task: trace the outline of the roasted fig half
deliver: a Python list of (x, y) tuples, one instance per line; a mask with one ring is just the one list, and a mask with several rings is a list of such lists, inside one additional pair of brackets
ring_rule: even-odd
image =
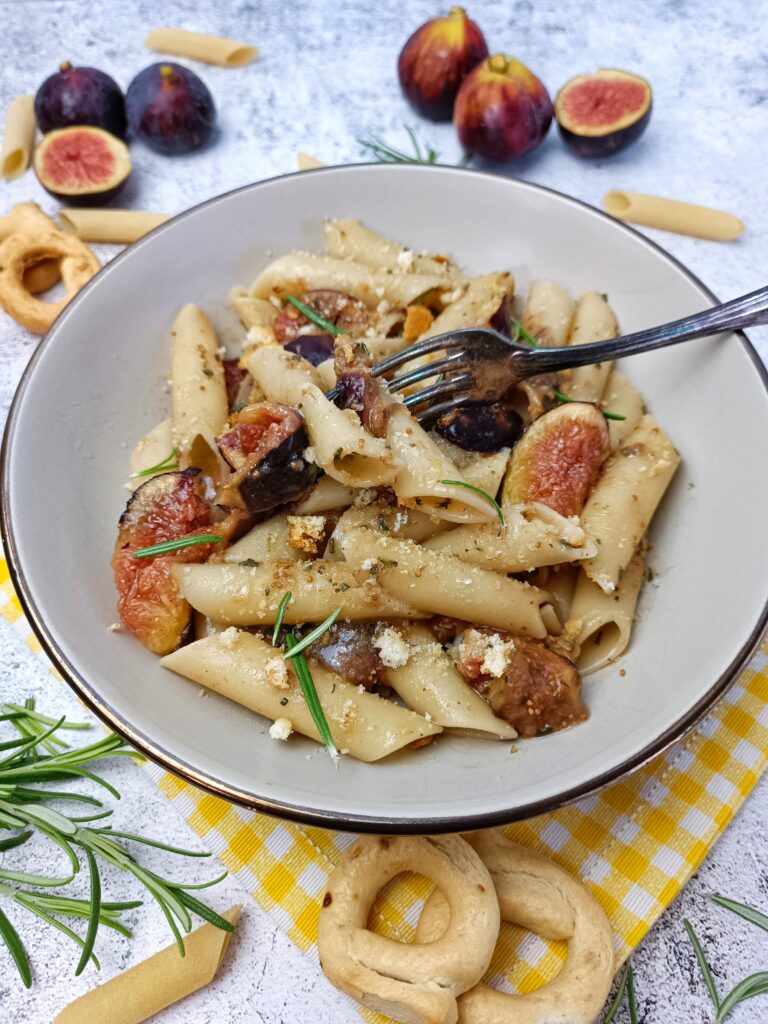
[(208, 558), (212, 549), (209, 544), (198, 544), (165, 555), (143, 558), (134, 557), (133, 552), (140, 548), (194, 534), (210, 526), (211, 508), (200, 495), (197, 469), (189, 469), (182, 472), (165, 473), (152, 478), (133, 492), (119, 522), (119, 531), (112, 559), (112, 566), (119, 596), (118, 609), (123, 625), (154, 653), (162, 655), (171, 652), (183, 641), (191, 622), (191, 608), (181, 596), (171, 573), (171, 566), (177, 562), (199, 562)]
[(53, 130), (75, 125), (90, 125), (104, 129), (121, 138), (125, 138), (127, 125), (124, 95), (110, 75), (91, 67), (74, 67), (66, 60), (57, 72), (49, 76), (38, 89), (34, 103), (36, 120), (39, 128), (44, 134)]
[(51, 195), (74, 206), (103, 205), (119, 193), (131, 172), (131, 160), (126, 145), (114, 135), (100, 128), (85, 126), (74, 126), (51, 131), (42, 138), (35, 152), (34, 167), (39, 181)]
[(623, 149), (638, 139), (644, 132), (650, 119), (652, 104), (652, 93), (650, 85), (644, 78), (619, 69), (601, 69), (594, 74), (577, 76), (569, 80), (558, 92), (555, 103), (555, 115), (563, 140), (578, 155), (587, 158), (607, 157)]
[(317, 466), (303, 458), (308, 441), (303, 418), (297, 410), (286, 406), (264, 402), (247, 407), (233, 416), (235, 425), (216, 439), (221, 454), (234, 471), (230, 479), (217, 494), (217, 502), (227, 508), (243, 508), (252, 513), (265, 512), (302, 495), (315, 481), (319, 471)]
[(610, 450), (609, 434), (605, 418), (600, 410), (592, 404), (574, 402), (554, 408), (534, 421), (513, 450), (502, 488), (503, 501), (511, 503), (540, 502), (565, 516), (578, 515), (599, 475), (601, 467)]
[(516, 443), (523, 431), (523, 423), (521, 417), (510, 407), (502, 402), (488, 403), (477, 402), (443, 414), (437, 421), (434, 429), (447, 440), (466, 450), (485, 453), (496, 452), (505, 447), (511, 447)]

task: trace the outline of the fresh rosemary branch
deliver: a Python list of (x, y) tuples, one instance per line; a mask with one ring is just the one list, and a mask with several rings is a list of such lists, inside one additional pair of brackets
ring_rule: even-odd
[(179, 469), (179, 464), (178, 459), (179, 453), (177, 448), (173, 448), (169, 454), (162, 460), (155, 465), (134, 473), (130, 474), (130, 479), (140, 478)]
[[(85, 777), (119, 799), (119, 793), (105, 780), (85, 766), (113, 756), (141, 757), (113, 733), (86, 746), (71, 749), (59, 734), (64, 730), (79, 730), (90, 726), (41, 715), (28, 700), (25, 705), (5, 704), (0, 707), (0, 721), (13, 725), (18, 737), (1, 743), (0, 750), (5, 754), (0, 761), (0, 852), (23, 846), (35, 833), (63, 851), (70, 869), (63, 875), (47, 875), (0, 867), (0, 898), (38, 917), (71, 939), (82, 951), (75, 973), (80, 974), (89, 961), (99, 966), (94, 950), (99, 927), (105, 925), (128, 937), (132, 934), (119, 918), (121, 913), (141, 905), (142, 901), (104, 902), (99, 863), (103, 862), (131, 874), (157, 902), (176, 939), (180, 953), (184, 955), (183, 933), (192, 930), (192, 913), (224, 930), (233, 931), (232, 925), (189, 892), (214, 885), (224, 876), (199, 884), (171, 881), (142, 866), (124, 843), (137, 843), (183, 856), (204, 857), (210, 854), (190, 851), (135, 834), (115, 831), (108, 824), (95, 825), (113, 814), (97, 798), (75, 791), (50, 789), (47, 783)], [(7, 948), (26, 987), (32, 984), (32, 970), (22, 939), (4, 910), (0, 907), (0, 944)], [(67, 886), (82, 869), (84, 861), (88, 871), (90, 896), (87, 900), (39, 891)], [(48, 805), (61, 800), (87, 805), (98, 810), (85, 814), (65, 814)], [(87, 920), (84, 937), (75, 932), (61, 917)]]
[[(404, 126), (413, 146), (413, 153), (410, 154), (397, 149), (377, 137), (373, 137), (369, 139), (358, 139), (359, 144), (369, 151), (376, 161), (382, 163), (415, 164), (435, 165), (438, 161), (439, 155), (431, 146), (423, 150), (414, 130), (408, 126)], [(456, 166), (464, 167), (469, 163), (470, 154), (465, 154)]]

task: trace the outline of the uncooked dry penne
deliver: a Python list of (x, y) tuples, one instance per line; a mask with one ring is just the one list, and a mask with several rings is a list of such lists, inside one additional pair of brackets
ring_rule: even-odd
[(579, 573), (568, 617), (580, 625), (576, 641), (580, 651), (577, 664), (582, 674), (592, 673), (617, 659), (628, 646), (635, 616), (637, 602), (644, 578), (645, 564), (645, 552), (641, 546), (629, 562), (615, 591), (607, 594), (583, 572)]
[(396, 667), (385, 667), (384, 679), (411, 709), (425, 716), (428, 720), (449, 730), (490, 738), (513, 739), (518, 735), (515, 729), (494, 714), (487, 702), (474, 691), (457, 671), (448, 655), (428, 628), (414, 623), (396, 628), (408, 648), (407, 662)]
[(436, 274), (400, 273), (373, 270), (362, 264), (309, 253), (295, 252), (279, 258), (269, 265), (252, 284), (250, 291), (256, 297), (267, 298), (272, 294), (284, 299), (288, 294), (300, 294), (308, 290), (329, 289), (342, 291), (363, 302), (371, 308), (376, 308), (382, 301), (404, 308), (425, 292), (450, 286), (443, 276)]
[(342, 562), (320, 561), (284, 561), (251, 566), (226, 564), (176, 564), (173, 573), (182, 595), (193, 608), (215, 621), (230, 625), (249, 626), (274, 624), (280, 602), (288, 590), (293, 595), (285, 614), (285, 624), (321, 622), (338, 607), (342, 618), (352, 620), (372, 620), (394, 618), (420, 618), (423, 614), (380, 587), (372, 573)]
[(84, 208), (62, 210), (58, 212), (58, 217), (65, 231), (85, 241), (128, 245), (136, 241), (169, 219), (167, 214), (133, 210), (123, 210)]
[(228, 417), (228, 406), (224, 374), (218, 340), (210, 320), (196, 305), (188, 304), (178, 314), (172, 332), (171, 388), (174, 445), (179, 451), (182, 465), (200, 465), (200, 451), (207, 447), (210, 453), (202, 456), (207, 462), (216, 457), (215, 438), (226, 428)]
[(32, 156), (36, 130), (36, 123), (34, 109), (34, 97), (30, 95), (22, 95), (13, 100), (8, 109), (0, 154), (0, 173), (4, 179), (10, 180), (22, 175), (28, 169)]
[(744, 230), (744, 223), (734, 214), (695, 204), (622, 190), (612, 190), (604, 194), (603, 203), (607, 212), (617, 218), (648, 227), (716, 241), (730, 241), (740, 236)]
[(328, 166), (325, 163), (310, 155), (300, 152), (297, 155), (297, 167), (299, 171), (304, 171)]
[(372, 231), (356, 220), (335, 219), (326, 222), (324, 226), (325, 239), (329, 255), (334, 258), (350, 260), (377, 269), (439, 275), (455, 287), (466, 280), (463, 274), (449, 262), (437, 260), (429, 256), (417, 254), (407, 248)]
[[(138, 441), (132, 450), (129, 462), (129, 472), (132, 477), (140, 476), (147, 479), (151, 476), (165, 471), (176, 462), (174, 449), (172, 419), (169, 417), (159, 423)], [(147, 472), (154, 467), (158, 467), (154, 473)]]
[(249, 370), (269, 400), (295, 406), (304, 417), (314, 462), (343, 485), (369, 487), (392, 482), (398, 471), (397, 462), (385, 440), (370, 435), (352, 410), (342, 410), (332, 403), (314, 381), (317, 377), (316, 370), (307, 362), (281, 348), (261, 348), (250, 355), (248, 362)]
[(650, 521), (680, 462), (680, 455), (660, 425), (650, 415), (644, 415), (621, 447), (611, 455), (597, 484), (582, 511), (581, 522), (586, 532), (598, 545), (598, 554), (583, 563), (583, 571), (606, 592), (615, 591)]
[(541, 640), (547, 633), (541, 618), (540, 606), (547, 601), (547, 594), (527, 584), (464, 562), (452, 555), (431, 551), (409, 540), (393, 538), (364, 526), (357, 526), (345, 531), (340, 540), (343, 553), (348, 562), (366, 569), (377, 569), (376, 578), (382, 588), (398, 599), (423, 611), (506, 630), (518, 631)]
[(625, 418), (623, 420), (609, 419), (608, 424), (611, 447), (615, 449), (621, 445), (638, 424), (645, 410), (643, 396), (620, 371), (613, 369), (609, 377), (602, 398), (601, 407)]
[(503, 506), (505, 525), (497, 522), (480, 525), (462, 526), (424, 541), (424, 546), (429, 550), (452, 554), (466, 562), (499, 572), (508, 573), (532, 572), (539, 567), (579, 561), (597, 554), (597, 547), (578, 524), (544, 505), (533, 503)]
[(249, 64), (258, 57), (258, 50), (254, 46), (228, 39), (177, 28), (160, 28), (149, 32), (144, 41), (145, 46), (156, 51), (194, 59), (199, 61), (224, 67), (239, 67)]
[[(618, 322), (605, 296), (591, 290), (582, 294), (576, 304), (569, 344), (574, 345), (588, 344), (617, 337), (618, 333)], [(580, 367), (570, 371), (570, 378), (563, 389), (573, 400), (588, 402), (600, 402), (612, 367), (612, 362), (605, 361), (596, 364)]]
[(559, 284), (550, 280), (535, 280), (531, 284), (521, 321), (524, 328), (543, 346), (563, 346), (568, 344), (575, 307), (573, 299)]
[[(287, 719), (292, 730), (321, 743), (321, 738), (291, 664), (287, 664), (286, 678), (277, 686), (273, 680), (283, 665), (282, 650), (277, 651), (263, 638), (232, 628), (197, 641), (166, 656), (161, 662), (163, 666), (271, 720)], [(442, 732), (438, 724), (351, 684), (327, 669), (313, 665), (312, 675), (316, 690), (337, 749), (363, 761), (376, 761), (415, 741)]]

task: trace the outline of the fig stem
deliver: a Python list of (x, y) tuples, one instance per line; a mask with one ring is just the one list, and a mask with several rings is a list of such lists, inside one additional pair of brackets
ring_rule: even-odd
[(59, 70), (62, 72), (66, 72), (72, 69), (71, 61), (66, 60), (60, 64)]
[(449, 16), (451, 18), (466, 18), (466, 13), (464, 8), (460, 6), (454, 6), (450, 9)]
[(160, 68), (160, 74), (164, 79), (169, 80), (173, 77), (173, 68), (167, 64), (163, 64)]
[(489, 69), (500, 74), (505, 74), (509, 67), (509, 62), (507, 58), (504, 54), (500, 53), (489, 58), (488, 63)]

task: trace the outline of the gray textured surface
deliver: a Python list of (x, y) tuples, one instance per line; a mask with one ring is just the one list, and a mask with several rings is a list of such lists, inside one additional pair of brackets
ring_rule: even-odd
[[(133, 74), (155, 59), (140, 46), (145, 32), (159, 23), (176, 24), (256, 42), (262, 49), (262, 61), (243, 70), (199, 69), (215, 96), (220, 114), (219, 144), (194, 156), (167, 161), (136, 144), (132, 149), (135, 171), (124, 197), (126, 204), (174, 213), (226, 189), (294, 169), (297, 149), (332, 163), (362, 158), (356, 136), (375, 133), (403, 143), (402, 123), (418, 123), (400, 98), (393, 69), (397, 51), (408, 33), (437, 9), (432, 3), (386, 4), (365, 0), (317, 3), (197, 3), (31, 2), (0, 2), (3, 54), (0, 70), (0, 112), (20, 92), (31, 91), (64, 59), (100, 66), (125, 86)], [(572, 74), (603, 65), (633, 68), (648, 76), (656, 91), (652, 126), (640, 144), (609, 162), (586, 164), (567, 154), (553, 131), (540, 152), (518, 164), (513, 173), (599, 205), (602, 193), (613, 185), (659, 193), (734, 210), (747, 222), (748, 232), (738, 243), (727, 246), (649, 232), (724, 298), (764, 284), (768, 257), (768, 208), (764, 193), (764, 170), (768, 162), (768, 95), (765, 83), (766, 3), (657, 0), (641, 4), (597, 0), (588, 6), (551, 0), (475, 1), (470, 12), (481, 22), (492, 49), (507, 49), (527, 61), (553, 91)], [(662, 918), (635, 957), (641, 1018), (647, 1024), (689, 1024), (714, 1018), (682, 927), (683, 915), (693, 920), (709, 953), (722, 991), (752, 971), (768, 967), (768, 939), (705, 901), (712, 890), (768, 906), (768, 780), (763, 780), (688, 888)], [(357, 1021), (357, 1013), (233, 883), (224, 882), (210, 895), (217, 908), (242, 900), (247, 910), (219, 978), (207, 989), (160, 1015), (164, 1023)], [(57, 933), (22, 920), (36, 971), (32, 992), (23, 992), (4, 954), (0, 954), (0, 1001), (4, 1019), (44, 1024), (72, 998), (101, 980), (94, 971), (73, 979), (74, 951), (61, 945)], [(0, 620), (0, 699), (35, 694), (46, 709), (82, 715), (74, 697), (28, 650), (16, 631)], [(140, 769), (122, 763), (107, 771), (124, 796), (117, 813), (120, 825), (196, 847), (197, 841)], [(136, 934), (131, 944), (105, 933), (98, 939), (104, 979), (166, 944), (165, 924), (151, 906), (129, 914)], [(0, 406), (3, 415), (36, 341), (3, 318), (0, 324)], [(36, 198), (50, 210), (56, 208), (30, 175), (1, 188), (0, 214), (14, 201)], [(419, 123), (419, 134), (451, 161), (459, 155), (451, 128)], [(200, 878), (217, 867), (194, 861), (171, 864), (169, 875)], [(740, 1008), (732, 1019), (739, 1024), (766, 1020), (766, 999)], [(136, 893), (117, 872), (105, 871), (105, 888), (113, 899)], [(753, 332), (764, 356), (768, 353), (768, 330)], [(13, 852), (2, 863), (19, 863)]]

